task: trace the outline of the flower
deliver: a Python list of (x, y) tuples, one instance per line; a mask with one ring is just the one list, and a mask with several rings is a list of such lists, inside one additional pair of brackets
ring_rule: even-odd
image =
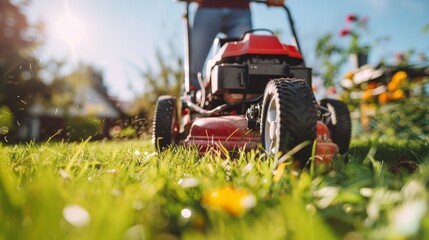
[(256, 205), (256, 198), (249, 192), (245, 189), (239, 189), (229, 185), (220, 188), (210, 189), (204, 193), (202, 198), (202, 202), (205, 207), (222, 210), (234, 216), (239, 216), (245, 213), (249, 209)]
[(408, 76), (406, 72), (404, 71), (398, 71), (398, 72), (394, 74), (391, 80), (387, 85), (388, 91), (393, 92), (399, 89), (399, 87), (404, 80), (407, 79)]
[(363, 26), (366, 26), (367, 24), (369, 19), (367, 18), (369, 17), (364, 17), (360, 20), (360, 24)]
[(353, 80), (354, 74), (354, 73), (350, 71), (346, 73), (344, 77), (347, 79), (352, 80)]
[(335, 95), (337, 92), (336, 87), (334, 86), (329, 86), (327, 89), (327, 93), (328, 97), (330, 95)]
[(364, 32), (368, 30), (367, 29), (368, 18), (366, 17), (361, 18), (356, 15), (352, 14), (349, 14), (346, 18), (346, 27), (342, 29), (339, 33), (341, 37), (350, 37), (350, 43), (348, 48), (346, 49), (348, 53), (368, 53), (369, 49), (369, 45), (364, 45), (359, 42), (360, 35)]
[(81, 206), (74, 204), (70, 204), (72, 205), (67, 205), (63, 210), (63, 215), (66, 221), (70, 223), (72, 225), (76, 227), (82, 227), (86, 225), (90, 222), (90, 216), (86, 209), (82, 208)]
[(340, 32), (340, 36), (344, 37), (345, 36), (349, 35), (351, 33), (350, 30), (345, 28), (346, 29), (342, 29)]
[(397, 100), (402, 99), (406, 97), (405, 92), (401, 89), (399, 89), (395, 91), (391, 94), (391, 99), (393, 100)]
[(367, 90), (363, 92), (362, 97), (361, 95), (362, 100), (367, 101), (371, 99), (372, 99), (373, 95), (371, 90)]
[(378, 101), (381, 105), (382, 104), (389, 102), (390, 98), (389, 100), (390, 97), (388, 93), (386, 92), (381, 93), (378, 97)]
[(398, 63), (396, 64), (401, 64), (406, 63), (408, 59), (407, 60), (407, 56), (406, 54), (402, 52), (399, 52), (394, 55), (395, 61)]
[(358, 17), (357, 16), (353, 14), (350, 14), (346, 16), (346, 22), (354, 22), (358, 20)]

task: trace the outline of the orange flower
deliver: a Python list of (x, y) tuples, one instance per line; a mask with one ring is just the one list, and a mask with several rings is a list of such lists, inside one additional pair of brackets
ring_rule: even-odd
[(401, 83), (408, 77), (406, 72), (402, 71), (398, 71), (393, 75), (391, 80), (388, 84), (388, 91), (392, 92), (398, 89)]
[(378, 83), (374, 82), (369, 82), (367, 85), (367, 89), (375, 89), (378, 85)]
[(231, 186), (225, 186), (219, 188), (211, 189), (205, 192), (202, 197), (202, 202), (205, 207), (222, 210), (234, 216), (239, 216), (245, 213), (249, 209), (256, 205), (256, 199), (251, 193), (244, 189), (238, 189)]
[(396, 88), (397, 90), (399, 86), (397, 86), (399, 85), (395, 82), (392, 81), (388, 83), (387, 88), (389, 92), (392, 92), (396, 90)]
[(366, 90), (362, 95), (362, 100), (366, 101), (371, 99), (373, 97), (372, 90)]
[(389, 100), (389, 94), (386, 92), (381, 93), (378, 97), (378, 102), (382, 104), (387, 103)]

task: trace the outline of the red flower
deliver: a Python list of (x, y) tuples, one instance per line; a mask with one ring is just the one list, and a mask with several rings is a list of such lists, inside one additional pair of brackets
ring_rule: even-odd
[(346, 22), (354, 22), (358, 20), (358, 17), (355, 15), (351, 14), (346, 17)]
[(343, 37), (348, 35), (352, 32), (350, 30), (345, 28), (346, 29), (342, 29), (339, 34), (341, 34), (339, 35)]

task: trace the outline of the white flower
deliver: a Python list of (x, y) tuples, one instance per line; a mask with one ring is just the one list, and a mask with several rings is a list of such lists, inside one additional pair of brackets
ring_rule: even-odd
[(82, 227), (86, 225), (90, 222), (90, 216), (88, 212), (83, 208), (78, 205), (73, 204), (71, 205), (67, 205), (63, 210), (63, 215), (66, 221), (73, 225), (74, 226), (78, 227)]
[(195, 187), (199, 185), (199, 180), (196, 178), (190, 177), (192, 178), (183, 178), (178, 181), (178, 184), (183, 188), (190, 188)]
[(422, 217), (424, 216), (427, 210), (427, 203), (423, 200), (415, 200), (417, 201), (408, 202), (399, 207), (393, 214), (393, 220), (392, 227), (394, 231), (398, 233), (407, 236), (415, 235), (418, 231)]

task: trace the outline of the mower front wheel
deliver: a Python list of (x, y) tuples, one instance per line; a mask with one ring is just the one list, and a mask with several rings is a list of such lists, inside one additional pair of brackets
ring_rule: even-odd
[(168, 147), (176, 142), (176, 138), (178, 130), (177, 121), (177, 113), (176, 98), (173, 96), (162, 96), (158, 98), (158, 100), (155, 109), (153, 124), (153, 142), (157, 151), (163, 151)]
[(301, 167), (304, 167), (311, 155), (312, 144), (316, 137), (317, 106), (315, 98), (309, 87), (304, 80), (296, 79), (283, 78), (270, 81), (266, 87), (263, 99), (261, 122), (261, 138), (262, 144), (268, 155), (276, 155), (279, 151), (283, 155), (287, 153), (295, 147), (302, 143), (307, 142), (307, 145), (294, 154), (294, 159), (299, 161)]

